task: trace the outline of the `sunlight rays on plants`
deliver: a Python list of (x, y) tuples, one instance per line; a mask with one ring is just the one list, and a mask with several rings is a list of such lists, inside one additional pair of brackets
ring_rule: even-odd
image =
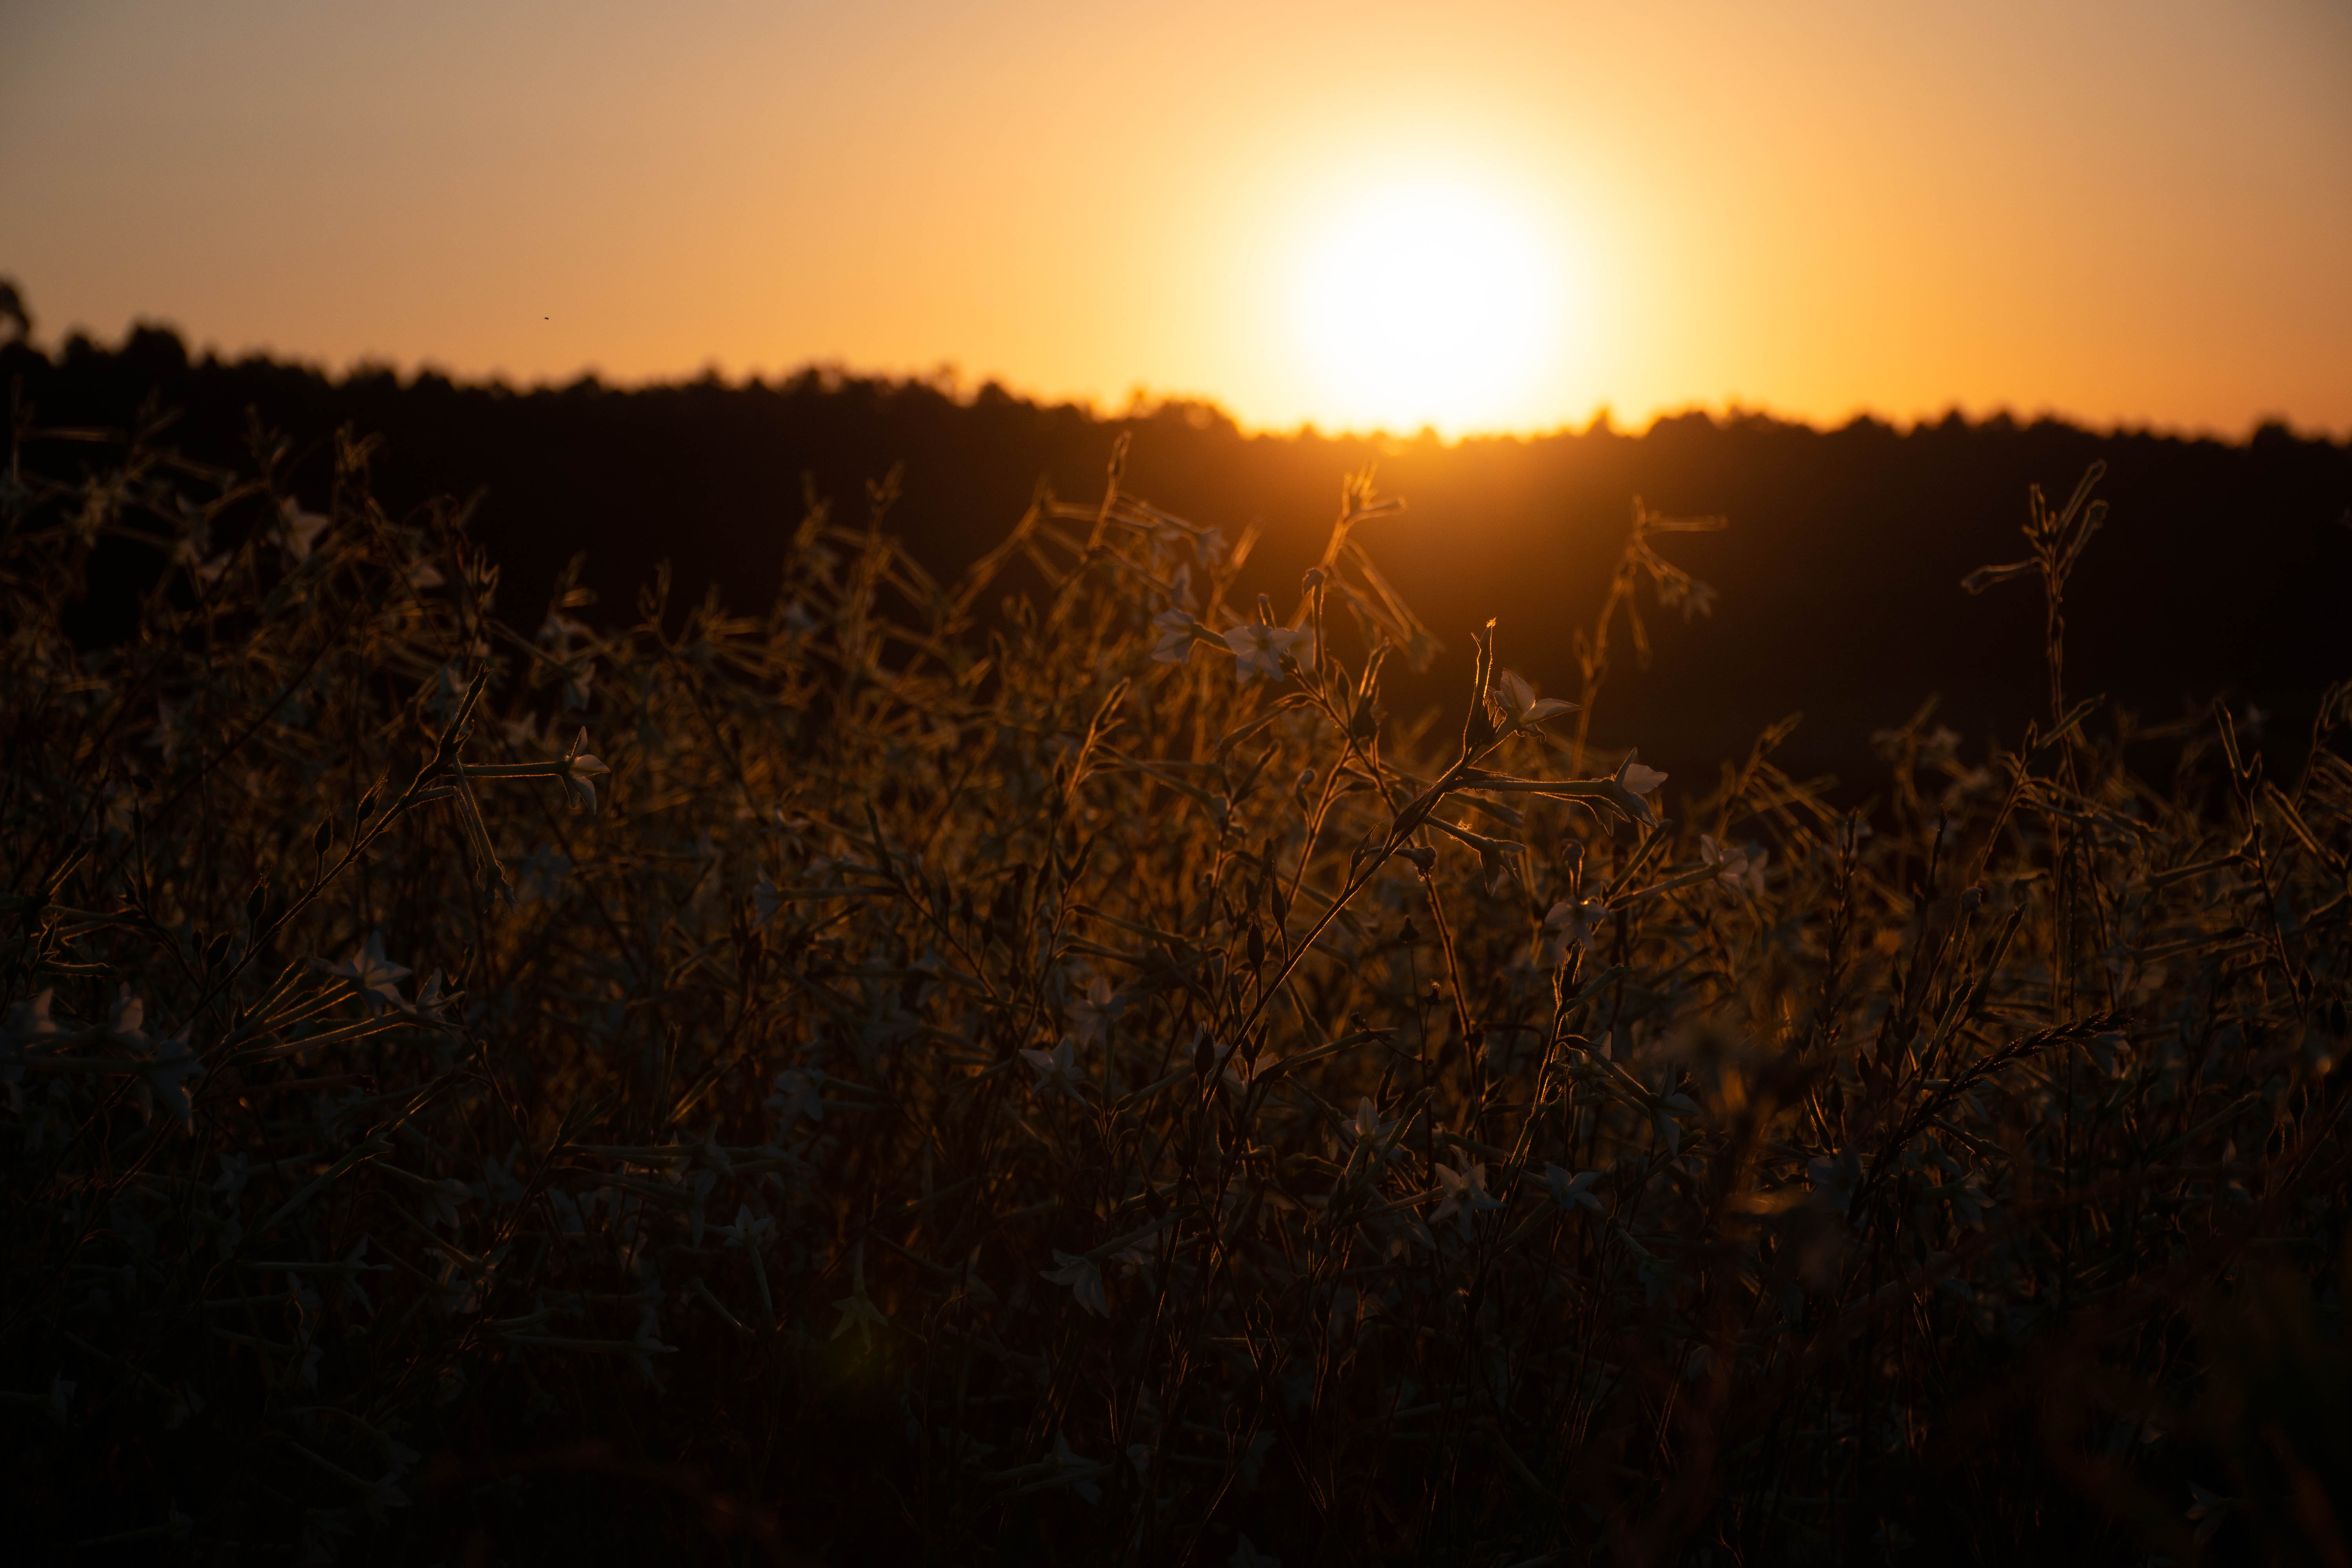
[[(1509, 627), (1469, 631), (1462, 731), (1441, 748), (1387, 720), (1382, 669), (1447, 655), (1374, 563), (1379, 531), (1412, 522), (1359, 477), (1295, 599), (1241, 589), (1251, 550), (1131, 494), (1117, 458), (1097, 500), (1040, 499), (960, 581), (936, 580), (881, 528), (810, 508), (765, 615), (646, 591), (635, 620), (601, 617), (571, 573), (541, 616), (510, 605), (453, 504), (395, 518), (371, 499), (368, 443), (343, 438), (331, 495), (297, 497), (266, 434), (237, 475), (180, 462), (152, 434), (44, 431), (20, 408), (1, 501), (0, 1107), (0, 1419), (17, 1443), (16, 1531), (47, 1546), (166, 1538), (197, 1552), (420, 1562), (488, 1542), (506, 1561), (716, 1551), (743, 1561), (1632, 1563), (1857, 1560), (1942, 1532), (1989, 1552), (2060, 1537), (2093, 1559), (2191, 1558), (2218, 1528), (2306, 1540), (2318, 1433), (2279, 1356), (2341, 1357), (2297, 1305), (2342, 1247), (2352, 695), (2331, 692), (2300, 773), (2273, 780), (2221, 710), (2157, 728), (2063, 691), (2062, 595), (2096, 514), (2032, 502), (2035, 558), (1979, 575), (2045, 582), (2051, 710), (2014, 747), (1971, 754), (1926, 710), (1877, 737), (1888, 778), (1864, 810), (1775, 765), (1784, 722), (1703, 788), (1592, 740), (1616, 629), (1646, 650), (1636, 591), (1693, 614), (1713, 595), (1659, 552), (1680, 522), (1642, 510), (1589, 633), (1576, 701), (1543, 697), (1503, 663)], [(135, 636), (78, 647), (59, 621), (101, 539), (140, 545), (155, 563)], [(2197, 1324), (2210, 1286), (2252, 1259), (2263, 1291), (2228, 1310), (2213, 1377)], [(2130, 765), (2152, 739), (2179, 757), (2161, 787)]]

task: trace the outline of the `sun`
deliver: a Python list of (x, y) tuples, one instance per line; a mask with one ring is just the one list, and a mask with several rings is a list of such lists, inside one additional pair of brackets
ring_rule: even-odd
[(1559, 363), (1569, 279), (1557, 246), (1527, 211), (1497, 194), (1460, 180), (1431, 180), (1384, 186), (1353, 198), (1320, 226), (1297, 270), (1295, 317), (1318, 404), (1339, 426), (1407, 431), (1430, 424), (1449, 434), (1524, 423), (1535, 388)]

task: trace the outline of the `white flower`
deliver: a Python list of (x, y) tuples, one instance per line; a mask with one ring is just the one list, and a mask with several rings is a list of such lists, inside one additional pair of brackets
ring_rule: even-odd
[(870, 1300), (863, 1275), (862, 1248), (862, 1243), (853, 1252), (853, 1288), (849, 1296), (835, 1300), (834, 1304), (842, 1315), (831, 1337), (838, 1339), (854, 1326), (859, 1329), (861, 1341), (870, 1342), (870, 1329), (888, 1327), (888, 1318)]
[(1236, 1093), (1246, 1094), (1253, 1081), (1266, 1068), (1274, 1065), (1269, 1059), (1263, 1067), (1255, 1066), (1229, 1047), (1222, 1048), (1223, 1068), (1221, 1074), (1222, 1080), (1227, 1088)]
[(317, 536), (328, 526), (331, 520), (325, 515), (302, 511), (295, 498), (286, 497), (280, 502), (281, 542), (289, 556), (298, 564), (307, 560), (311, 552)]
[(1947, 1185), (1945, 1192), (1952, 1205), (1955, 1222), (1964, 1228), (1981, 1228), (1987, 1211), (1993, 1206), (1993, 1200), (1986, 1191), (1982, 1172), (1970, 1172), (1959, 1184)]
[(1519, 877), (1526, 851), (1520, 843), (1469, 835), (1479, 855), (1484, 886), (1490, 896), (1503, 896)]
[(1811, 1158), (1808, 1163), (1808, 1174), (1815, 1206), (1829, 1212), (1843, 1215), (1850, 1209), (1853, 1194), (1863, 1177), (1859, 1157), (1852, 1149)]
[(1073, 1037), (1066, 1034), (1051, 1050), (1024, 1049), (1021, 1054), (1038, 1074), (1038, 1088), (1058, 1087), (1067, 1089), (1076, 1086), (1077, 1070)]
[(1963, 739), (1962, 735), (1947, 725), (1939, 724), (1919, 742), (1919, 754), (1923, 760), (1939, 763), (1952, 762)]
[(1108, 1260), (1123, 1266), (1131, 1272), (1152, 1268), (1158, 1263), (1158, 1257), (1147, 1241), (1138, 1241), (1113, 1254)]
[(187, 1131), (193, 1132), (193, 1110), (189, 1084), (205, 1077), (205, 1069), (190, 1047), (185, 1028), (181, 1033), (156, 1045), (152, 1061), (143, 1068), (144, 1080), (169, 1115)]
[[(201, 1413), (206, 1403), (192, 1386), (184, 1384), (166, 1391), (163, 1410), (163, 1430), (177, 1431), (192, 1416)], [(188, 1519), (173, 1504), (170, 1518), (175, 1528), (173, 1539), (185, 1539)]]
[(592, 815), (597, 810), (597, 795), (592, 780), (593, 775), (608, 773), (610, 769), (596, 757), (583, 752), (588, 732), (582, 727), (563, 757), (565, 784), (579, 805)]
[(688, 1188), (691, 1194), (688, 1211), (690, 1246), (699, 1248), (708, 1225), (705, 1203), (718, 1180), (718, 1173), (706, 1169), (694, 1171), (689, 1177), (681, 1173), (673, 1176), (673, 1180)]
[(185, 731), (184, 723), (168, 702), (159, 699), (157, 705), (157, 721), (146, 737), (147, 743), (157, 749), (167, 768), (173, 763), (178, 746)]
[(1681, 1135), (1680, 1118), (1696, 1113), (1700, 1109), (1699, 1105), (1686, 1094), (1675, 1093), (1664, 1097), (1653, 1111), (1654, 1121), (1660, 1139), (1667, 1145), (1670, 1155), (1678, 1153)]
[(477, 1280), (470, 1272), (461, 1272), (457, 1259), (445, 1256), (435, 1286), (440, 1310), (445, 1314), (477, 1311), (480, 1306)]
[(1547, 1163), (1544, 1173), (1546, 1183), (1556, 1203), (1564, 1210), (1572, 1210), (1580, 1205), (1597, 1214), (1604, 1212), (1599, 1198), (1591, 1189), (1603, 1174), (1597, 1170), (1572, 1173), (1556, 1164)]
[[(370, 1485), (362, 1504), (373, 1521), (380, 1525), (385, 1522), (384, 1513), (387, 1509), (410, 1507), (410, 1500), (396, 1483), (397, 1472), (396, 1468)], [(395, 1445), (397, 1452), (411, 1452)]]
[(2209, 1541), (2221, 1527), (2237, 1506), (2237, 1500), (2217, 1494), (2191, 1482), (2192, 1505), (2188, 1511), (2188, 1519), (2199, 1521), (2194, 1539), (2200, 1544)]
[(64, 1032), (63, 1026), (53, 1018), (51, 1012), (53, 988), (45, 988), (28, 1000), (17, 1003), (6, 1014), (5, 1030), (9, 1038), (20, 1044), (30, 1044)]
[(794, 1121), (804, 1116), (812, 1121), (823, 1121), (824, 1103), (821, 1096), (822, 1074), (795, 1069), (786, 1069), (778, 1073), (772, 1081), (777, 1092), (765, 1101), (766, 1108), (782, 1112), (787, 1128)]
[(454, 1226), (459, 1223), (458, 1205), (469, 1200), (471, 1194), (466, 1183), (446, 1178), (435, 1183), (424, 1195), (424, 1221), (427, 1226), (443, 1225)]
[(1109, 1316), (1107, 1297), (1099, 1269), (1096, 1263), (1083, 1255), (1070, 1255), (1056, 1248), (1052, 1251), (1057, 1268), (1040, 1272), (1041, 1276), (1051, 1282), (1070, 1288), (1077, 1306), (1106, 1318)]
[(1444, 1197), (1428, 1217), (1433, 1226), (1459, 1214), (1465, 1233), (1475, 1212), (1502, 1208), (1502, 1203), (1489, 1194), (1486, 1188), (1486, 1165), (1482, 1163), (1469, 1165), (1466, 1170), (1458, 1170), (1441, 1163), (1433, 1168)]
[(1226, 1568), (1280, 1568), (1280, 1557), (1259, 1551), (1244, 1533), (1239, 1536), (1236, 1550), (1226, 1559)]
[(1573, 942), (1589, 953), (1592, 949), (1597, 930), (1612, 912), (1599, 899), (1589, 899), (1578, 901), (1564, 900), (1554, 903), (1544, 917), (1542, 938), (1542, 961), (1547, 968), (1556, 968), (1566, 961), (1569, 942)]
[(1182, 608), (1171, 608), (1153, 617), (1152, 624), (1159, 633), (1150, 656), (1156, 662), (1188, 664), (1192, 646), (1202, 637), (1209, 635), (1192, 614)]
[(1281, 665), (1285, 654), (1291, 654), (1298, 664), (1311, 667), (1313, 661), (1312, 633), (1245, 621), (1225, 631), (1222, 637), (1237, 658), (1236, 683), (1246, 685), (1260, 672), (1276, 680), (1283, 679)]
[(1393, 1124), (1381, 1119), (1373, 1100), (1369, 1097), (1362, 1097), (1360, 1100), (1355, 1111), (1347, 1127), (1359, 1141), (1375, 1141), (1383, 1136)]
[(454, 1000), (454, 995), (444, 995), (444, 972), (437, 968), (432, 973), (420, 992), (412, 1010), (415, 1015), (427, 1019), (437, 1020), (443, 1009)]
[[(212, 542), (209, 529), (199, 515), (187, 515), (186, 520), (189, 531), (174, 543), (170, 558), (173, 563), (194, 572), (199, 572), (211, 550)], [(187, 514), (191, 510), (183, 501), (183, 511)], [(226, 557), (224, 553), (219, 559), (226, 565)]]
[(118, 997), (110, 1006), (107, 1033), (119, 1043), (134, 1047), (143, 1047), (147, 1042), (142, 1029), (144, 1016), (143, 1002), (130, 991), (127, 984), (121, 988)]
[[(1086, 1470), (1098, 1470), (1102, 1468), (1075, 1453), (1069, 1447), (1066, 1434), (1057, 1434), (1052, 1457), (1053, 1467), (1057, 1473), (1065, 1469)], [(1083, 1475), (1071, 1482), (1071, 1489), (1090, 1504), (1101, 1501), (1101, 1489), (1090, 1475)]]
[(566, 662), (562, 666), (564, 693), (564, 707), (567, 710), (585, 708), (588, 704), (590, 691), (596, 671), (594, 658), (583, 654)]
[(1609, 783), (1610, 794), (1618, 805), (1631, 816), (1646, 826), (1654, 826), (1657, 823), (1656, 814), (1645, 797), (1668, 778), (1666, 773), (1638, 763), (1637, 752), (1631, 751)]
[(349, 962), (331, 967), (329, 973), (353, 981), (373, 1016), (387, 1005), (397, 1009), (406, 1006), (396, 982), (411, 975), (411, 969), (390, 961), (384, 952), (380, 931), (371, 931), (362, 949)]
[(5, 1089), (11, 1107), (20, 1110), (24, 1072), (25, 1043), (60, 1032), (48, 1012), (51, 992), (46, 989), (29, 1002), (21, 1002), (10, 1008), (4, 1021), (0, 1021), (0, 1088)]
[(1513, 671), (1504, 670), (1497, 675), (1496, 689), (1490, 692), (1490, 701), (1502, 715), (1496, 728), (1504, 733), (1533, 728), (1561, 713), (1574, 710), (1578, 704), (1559, 699), (1538, 699), (1531, 684)]
[(527, 1191), (508, 1167), (519, 1150), (510, 1150), (509, 1156), (495, 1161), (486, 1160), (483, 1163), (484, 1179), (478, 1189), (470, 1189), (484, 1201), (508, 1206), (520, 1202)]
[(1108, 978), (1098, 976), (1091, 981), (1084, 996), (1079, 1000), (1067, 1005), (1065, 1011), (1072, 1025), (1072, 1038), (1077, 1047), (1102, 1043), (1109, 1026), (1123, 1006)]
[(1763, 868), (1769, 852), (1752, 844), (1737, 847), (1719, 846), (1711, 836), (1702, 835), (1700, 840), (1701, 856), (1704, 863), (1716, 868), (1718, 879), (1728, 886), (1745, 889), (1759, 897), (1764, 892)]
[(251, 1174), (249, 1168), (251, 1163), (247, 1155), (224, 1151), (219, 1156), (220, 1175), (211, 1190), (226, 1194), (231, 1205), (236, 1202)]
[(584, 623), (562, 614), (560, 608), (551, 607), (538, 634), (538, 641), (557, 650), (560, 655), (568, 655), (573, 639), (588, 640), (593, 637), (592, 629)]
[[(747, 1205), (740, 1205), (736, 1217), (732, 1225), (711, 1227), (714, 1234), (723, 1237), (727, 1247), (750, 1248), (773, 1226), (772, 1216), (753, 1215)], [(860, 1289), (862, 1294), (862, 1270)]]
[[(547, 1194), (550, 1205), (557, 1216), (559, 1230), (567, 1235), (584, 1235), (585, 1223), (578, 1202), (568, 1193), (559, 1188), (551, 1188)], [(592, 1194), (588, 1200), (593, 1211), (593, 1197)]]
[(897, 989), (885, 989), (876, 999), (870, 1015), (861, 1026), (856, 1044), (861, 1057), (870, 1067), (877, 1052), (916, 1037), (922, 1029), (921, 1018), (906, 1007)]

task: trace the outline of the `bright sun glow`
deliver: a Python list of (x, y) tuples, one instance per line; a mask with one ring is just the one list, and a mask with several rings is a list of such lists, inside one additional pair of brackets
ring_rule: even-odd
[(1519, 423), (1539, 380), (1558, 368), (1568, 282), (1561, 259), (1539, 226), (1498, 196), (1454, 182), (1433, 182), (1383, 189), (1358, 199), (1318, 232), (1297, 275), (1297, 320), (1321, 403), (1342, 426), (1408, 431), (1430, 423), (1449, 434)]

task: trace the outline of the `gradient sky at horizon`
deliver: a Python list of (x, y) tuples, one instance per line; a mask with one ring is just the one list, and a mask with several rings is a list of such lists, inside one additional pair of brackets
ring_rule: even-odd
[[(889, 374), (934, 370), (1116, 407), (1134, 390), (1212, 398), (1251, 425), (1528, 429), (1734, 404), (1814, 420), (2010, 411), (2240, 436), (2260, 417), (2352, 436), (2352, 9), (2327, 0), (1790, 5), (1260, 4), (675, 4), (20, 0), (0, 6), (0, 272), (20, 282), (47, 342), (77, 327), (110, 339), (136, 318), (171, 322), (201, 345), (533, 381), (782, 372), (814, 361)], [(1427, 193), (1466, 193), (1540, 279), (1540, 309), (1508, 308), (1517, 361), (1495, 376), (1379, 378), (1308, 331), (1335, 252), (1389, 246), (1449, 210)]]

